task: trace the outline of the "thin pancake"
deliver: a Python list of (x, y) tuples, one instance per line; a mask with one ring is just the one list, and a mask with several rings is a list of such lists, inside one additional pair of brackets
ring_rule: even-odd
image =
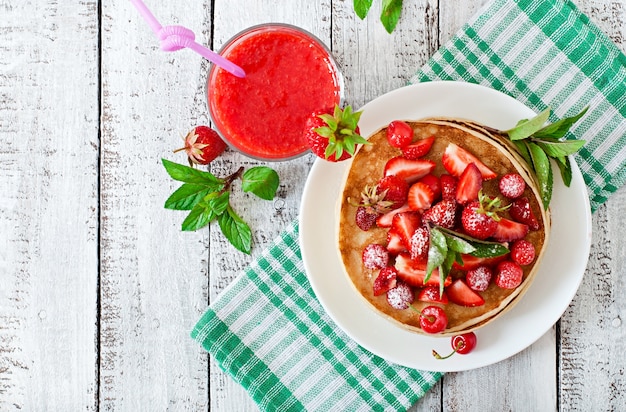
[[(479, 293), (485, 300), (485, 304), (478, 307), (465, 307), (450, 303), (442, 306), (448, 318), (448, 327), (441, 335), (452, 335), (472, 330), (487, 323), (514, 305), (528, 288), (536, 272), (547, 243), (549, 231), (549, 215), (540, 202), (535, 178), (523, 160), (506, 141), (491, 130), (475, 123), (450, 119), (428, 119), (409, 123), (413, 128), (417, 139), (435, 136), (435, 141), (430, 151), (424, 158), (436, 162), (436, 167), (433, 173), (438, 176), (446, 172), (441, 162), (442, 154), (449, 143), (454, 143), (470, 151), (499, 176), (514, 172), (520, 174), (527, 183), (524, 195), (529, 199), (533, 213), (539, 219), (540, 229), (529, 232), (526, 238), (535, 246), (537, 257), (533, 264), (524, 267), (524, 280), (518, 288), (512, 290), (499, 288), (492, 282), (487, 290)], [(347, 274), (358, 293), (366, 299), (377, 312), (413, 331), (422, 332), (419, 326), (419, 314), (409, 309), (403, 311), (392, 308), (387, 302), (385, 295), (374, 296), (372, 285), (379, 271), (367, 269), (362, 262), (361, 252), (369, 243), (386, 244), (388, 229), (375, 227), (366, 232), (358, 228), (355, 223), (356, 206), (350, 204), (349, 199), (358, 200), (365, 185), (374, 186), (383, 175), (384, 166), (388, 159), (401, 155), (401, 151), (389, 145), (386, 138), (386, 129), (382, 129), (369, 138), (371, 145), (362, 146), (352, 160), (345, 182), (339, 213), (338, 237), (339, 251)], [(482, 191), (491, 196), (498, 196), (498, 177), (484, 182)], [(413, 305), (418, 310), (433, 303), (415, 301)], [(463, 272), (453, 269), (449, 276), (456, 278), (464, 276)], [(509, 217), (506, 211), (502, 217)]]

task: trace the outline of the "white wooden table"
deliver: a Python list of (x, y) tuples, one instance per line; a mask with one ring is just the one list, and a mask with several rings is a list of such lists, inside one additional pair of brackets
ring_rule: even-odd
[[(243, 390), (225, 375), (188, 334), (208, 303), (297, 215), (304, 184), (313, 156), (273, 165), (283, 179), (276, 200), (266, 202), (235, 192), (235, 207), (253, 228), (255, 246), (251, 257), (233, 251), (216, 226), (186, 234), (179, 230), (184, 214), (163, 209), (164, 200), (176, 186), (159, 163), (162, 157), (184, 163), (171, 150), (181, 145), (180, 136), (195, 125), (208, 123), (204, 85), (209, 65), (191, 52), (161, 53), (151, 32), (127, 0), (0, 1), (0, 411), (64, 411), (77, 410), (144, 411), (176, 410), (249, 411), (258, 409)], [(620, 189), (593, 217), (593, 248), (582, 286), (561, 321), (535, 344), (507, 361), (473, 371), (447, 374), (416, 406), (414, 410), (475, 411), (626, 410), (626, 240), (626, 190)], [(255, 24), (272, 21), (296, 24), (314, 33), (332, 48), (345, 76), (347, 102), (358, 107), (381, 94), (404, 85), (411, 74), (479, 8), (483, 0), (406, 0), (401, 21), (393, 35), (387, 34), (378, 20), (379, 0), (364, 22), (354, 16), (351, 0), (249, 0), (181, 1), (145, 0), (163, 24), (182, 24), (194, 30), (200, 43), (217, 48), (238, 31)], [(626, 3), (622, 0), (574, 0), (624, 51), (626, 47)], [(216, 175), (227, 175), (240, 165), (257, 163), (230, 151), (210, 166)]]

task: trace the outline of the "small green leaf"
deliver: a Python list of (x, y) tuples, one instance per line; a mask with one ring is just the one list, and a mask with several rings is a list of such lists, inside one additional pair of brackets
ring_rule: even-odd
[(252, 243), (252, 233), (250, 228), (233, 210), (229, 205), (225, 213), (221, 214), (218, 218), (219, 225), (221, 230), (224, 235), (235, 248), (247, 254), (250, 254)]
[(586, 142), (583, 140), (575, 140), (553, 141), (547, 141), (535, 141), (536, 145), (537, 144), (543, 149), (547, 156), (555, 158), (559, 157), (568, 156), (573, 154), (577, 152)]
[(214, 212), (218, 216), (224, 213), (227, 209), (229, 205), (230, 196), (230, 192), (226, 190), (226, 192), (214, 194), (211, 194), (205, 197), (204, 201)]
[(545, 153), (540, 146), (532, 142), (528, 142), (528, 147), (531, 155), (533, 167), (538, 181), (540, 194), (545, 208), (548, 208), (551, 199), (553, 182), (552, 170), (548, 156)]
[(444, 261), (442, 263), (439, 268), (439, 280), (440, 278), (439, 287), (439, 292), (440, 296), (442, 295), (445, 287), (445, 281), (449, 274), (451, 270), (454, 263), (460, 255), (459, 253), (453, 251), (449, 251), (445, 257)]
[(396, 26), (399, 20), (401, 14), (402, 8), (402, 0), (383, 0), (382, 10), (380, 20), (388, 33), (392, 33)]
[(530, 153), (527, 146), (526, 145), (526, 141), (521, 141), (517, 140), (519, 141), (514, 141), (512, 142), (516, 147), (520, 155), (521, 155), (528, 165), (532, 165), (532, 160), (530, 156)]
[(452, 250), (459, 253), (466, 253), (464, 254), (471, 253), (477, 249), (469, 242), (459, 237), (447, 235), (446, 238), (448, 249)]
[(164, 206), (166, 209), (181, 210), (190, 210), (208, 194), (212, 191), (211, 188), (208, 188), (204, 185), (185, 183), (173, 193), (170, 196), (166, 201)]
[(562, 179), (566, 187), (570, 186), (572, 178), (572, 170), (570, 162), (569, 157), (562, 157), (557, 159), (557, 165), (559, 168)]
[(162, 158), (162, 162), (169, 175), (175, 180), (193, 184), (202, 184), (209, 188), (211, 188), (215, 191), (221, 190), (223, 186), (223, 180), (216, 177), (210, 173), (205, 171), (201, 171), (194, 168), (169, 161)]
[(491, 242), (474, 242), (475, 249), (470, 255), (481, 258), (485, 258), (501, 256), (509, 253), (509, 249), (503, 245), (499, 243)]
[[(217, 215), (207, 202), (208, 201), (204, 200), (194, 206), (191, 211), (185, 219), (182, 224), (182, 231), (194, 231), (208, 225), (211, 221), (217, 217)], [(217, 196), (217, 193), (211, 193), (204, 198), (214, 197)]]
[(372, 3), (373, 0), (354, 0), (354, 8), (355, 12), (360, 19), (364, 19), (367, 15), (371, 7)]
[(518, 125), (511, 129), (505, 131), (509, 137), (511, 141), (521, 140), (526, 138), (532, 135), (536, 132), (542, 128), (548, 119), (550, 114), (550, 107), (531, 119), (522, 121), (518, 123)]
[(329, 138), (329, 139), (334, 136), (334, 132), (331, 128), (324, 126), (323, 127), (315, 128), (314, 131), (318, 134), (323, 137)]
[(428, 281), (434, 269), (440, 266), (444, 262), (448, 249), (446, 239), (442, 232), (435, 228), (432, 228), (430, 232), (430, 244), (428, 252), (428, 256), (426, 272), (424, 282)]
[(538, 139), (558, 139), (566, 135), (572, 125), (585, 115), (589, 107), (587, 105), (581, 112), (574, 116), (570, 117), (566, 117), (555, 122), (550, 124), (534, 133), (533, 136)]
[(258, 166), (247, 170), (242, 177), (242, 190), (245, 192), (251, 192), (262, 199), (269, 200), (273, 200), (279, 185), (279, 177), (276, 171), (266, 166)]

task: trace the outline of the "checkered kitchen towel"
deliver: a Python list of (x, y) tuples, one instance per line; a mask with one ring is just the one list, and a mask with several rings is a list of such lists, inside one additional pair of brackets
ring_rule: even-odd
[[(298, 226), (294, 223), (238, 278), (215, 300), (191, 334), (237, 382), (244, 386), (262, 410), (272, 411), (385, 410), (405, 410), (420, 398), (441, 376), (437, 373), (413, 370), (388, 363), (361, 348), (333, 324), (316, 299), (305, 274), (297, 241)], [(589, 142), (576, 159), (586, 179), (594, 211), (626, 179), (626, 58), (611, 41), (569, 2), (561, 0), (494, 0), (485, 7), (413, 77), (411, 81), (458, 80), (483, 84), (510, 94), (537, 111), (552, 107), (558, 117), (574, 114), (589, 104), (590, 112), (572, 131), (575, 136)]]

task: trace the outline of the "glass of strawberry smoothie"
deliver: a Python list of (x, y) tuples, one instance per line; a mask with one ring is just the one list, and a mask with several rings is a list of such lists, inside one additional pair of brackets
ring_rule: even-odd
[(214, 65), (210, 69), (207, 82), (207, 98), (210, 116), (214, 127), (229, 146), (252, 158), (271, 161), (289, 160), (302, 155), (309, 149), (306, 141), (303, 137), (303, 128), (307, 117), (316, 110), (325, 109), (331, 110), (342, 98), (343, 79), (330, 52), (319, 39), (302, 29), (287, 24), (271, 23), (251, 27), (237, 34), (225, 44), (219, 52), (222, 56), (243, 68), (246, 73), (246, 78), (239, 78)]

